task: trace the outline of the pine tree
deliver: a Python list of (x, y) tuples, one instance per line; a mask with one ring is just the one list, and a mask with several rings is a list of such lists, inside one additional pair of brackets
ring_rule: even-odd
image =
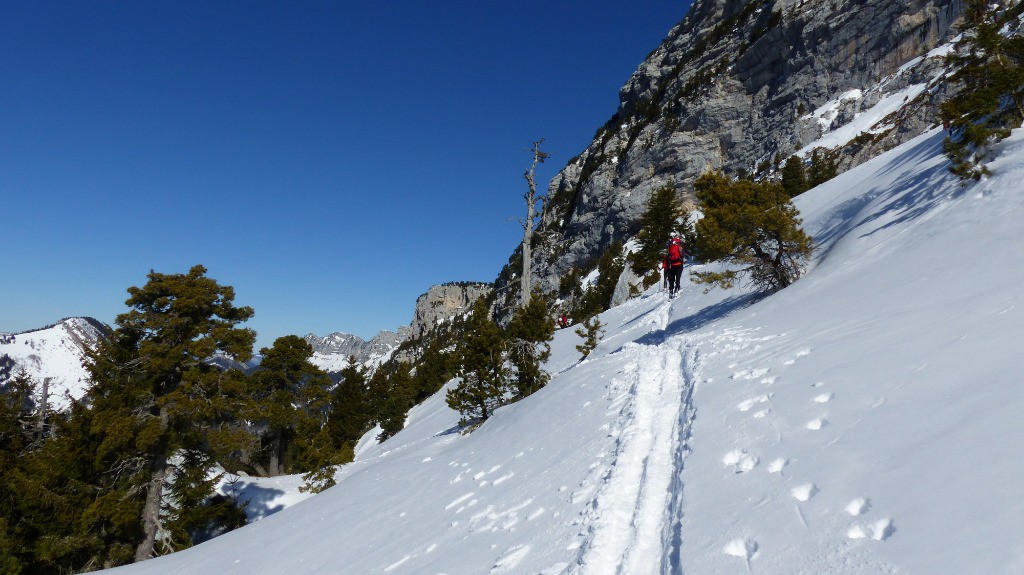
[[(260, 349), (262, 357), (260, 369), (250, 377), (250, 394), (252, 402), (248, 412), (248, 419), (266, 426), (265, 439), (269, 456), (268, 471), (270, 475), (279, 475), (289, 471), (309, 471), (309, 469), (293, 469), (286, 460), (286, 455), (295, 439), (304, 418), (311, 418), (322, 423), (322, 415), (326, 413), (331, 382), (327, 374), (309, 361), (313, 354), (313, 348), (306, 340), (294, 335), (279, 337), (270, 348)], [(304, 432), (319, 432), (319, 425), (304, 425)]]
[(598, 261), (598, 281), (586, 291), (578, 307), (574, 310), (573, 315), (578, 318), (588, 318), (609, 309), (617, 282), (625, 266), (625, 262), (622, 256), (623, 245), (621, 241), (614, 241), (603, 251)]
[(462, 381), (455, 387), (448, 390), (446, 397), (447, 405), (462, 414), (461, 425), (485, 421), (492, 415), (494, 410), (504, 402), (509, 391), (509, 375), (505, 363), (505, 342), (501, 330), (492, 320), (485, 300), (481, 297), (475, 304), (467, 326), (465, 338), (460, 345), (461, 366), (458, 374)]
[(514, 384), (516, 400), (524, 398), (542, 388), (548, 381), (551, 376), (540, 366), (550, 358), (550, 344), (554, 334), (554, 326), (549, 309), (548, 298), (544, 297), (539, 291), (535, 291), (526, 307), (518, 310), (509, 323), (506, 334), (509, 344), (509, 358), (515, 369)]
[(411, 366), (405, 362), (401, 362), (390, 373), (380, 369), (371, 380), (370, 388), (378, 404), (375, 418), (382, 430), (377, 439), (383, 441), (393, 436), (403, 429), (408, 411), (414, 404), (416, 392), (415, 387), (415, 381), (411, 374)]
[(358, 365), (355, 357), (351, 357), (348, 366), (341, 371), (342, 381), (336, 386), (331, 395), (330, 410), (327, 426), (336, 446), (341, 452), (340, 456), (343, 462), (351, 461), (356, 443), (369, 428), (373, 417), (367, 387), (365, 371)]
[(582, 327), (576, 329), (575, 333), (583, 339), (582, 343), (575, 348), (582, 354), (581, 360), (587, 358), (592, 351), (596, 348), (604, 334), (603, 326), (598, 317), (595, 316), (584, 323)]
[(633, 254), (631, 266), (634, 273), (641, 276), (647, 275), (654, 271), (653, 275), (657, 277), (656, 269), (662, 257), (665, 246), (669, 239), (671, 232), (676, 228), (678, 219), (682, 214), (677, 198), (674, 185), (670, 183), (659, 188), (653, 192), (647, 204), (645, 211), (640, 220), (640, 230), (636, 237), (640, 247), (638, 251)]
[(417, 365), (413, 376), (415, 393), (414, 404), (418, 404), (428, 398), (439, 390), (458, 373), (459, 362), (454, 350), (446, 349), (440, 338), (434, 338), (426, 347)]
[(186, 274), (149, 273), (146, 286), (129, 288), (128, 312), (117, 316), (115, 332), (89, 354), (88, 368), (94, 384), (89, 393), (92, 431), (101, 438), (95, 456), (108, 471), (109, 484), (104, 486), (106, 507), (96, 513), (124, 514), (126, 505), (134, 506), (141, 523), (141, 533), (136, 537), (134, 559), (139, 561), (192, 544), (190, 537), (162, 538), (157, 549), (157, 534), (184, 534), (175, 524), (188, 525), (192, 507), (212, 494), (210, 486), (172, 479), (207, 472), (211, 461), (206, 457), (174, 459), (175, 454), (202, 452), (213, 448), (207, 429), (224, 421), (238, 403), (228, 400), (222, 386), (243, 383), (244, 377), (229, 377), (206, 360), (219, 353), (240, 362), (250, 358), (255, 332), (236, 326), (254, 315), (250, 307), (234, 307), (234, 290), (205, 276), (206, 268), (196, 265)]
[(694, 272), (693, 277), (699, 283), (728, 288), (743, 274), (749, 275), (751, 282), (757, 289), (770, 290), (785, 288), (798, 279), (813, 248), (813, 240), (800, 229), (798, 213), (779, 183), (768, 182), (734, 181), (720, 173), (707, 173), (696, 180), (694, 187), (705, 217), (697, 223), (697, 242), (700, 253), (709, 260), (720, 260), (740, 265), (741, 269), (722, 272)]
[(828, 181), (836, 177), (838, 173), (835, 152), (821, 148), (816, 148), (812, 151), (810, 165), (806, 174), (806, 189), (810, 189)]
[(25, 519), (17, 502), (23, 496), (14, 480), (23, 459), (29, 452), (34, 441), (31, 425), (34, 407), (32, 397), (35, 387), (34, 380), (22, 369), (0, 391), (0, 572), (16, 574), (20, 573), (26, 557), (24, 550), (27, 545)]
[(984, 164), (990, 153), (992, 145), (1008, 136), (1011, 129), (1019, 127), (1024, 119), (1024, 37), (1018, 36), (1007, 38), (1000, 33), (1006, 13), (999, 13), (985, 0), (967, 0), (962, 25), (965, 38), (961, 45), (966, 46), (966, 50), (959, 49), (948, 56), (946, 61), (956, 70), (950, 79), (960, 87), (958, 93), (940, 106), (940, 117), (949, 134), (945, 141), (945, 151), (951, 162), (950, 171), (963, 179), (979, 179), (990, 172)]
[(794, 155), (787, 159), (781, 171), (781, 184), (787, 195), (791, 198), (796, 196), (810, 189), (803, 160)]

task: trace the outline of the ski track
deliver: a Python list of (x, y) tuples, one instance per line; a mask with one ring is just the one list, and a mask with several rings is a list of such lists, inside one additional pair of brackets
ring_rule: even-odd
[[(678, 550), (682, 509), (680, 475), (684, 458), (688, 452), (687, 443), (693, 412), (691, 399), (698, 356), (696, 349), (685, 336), (677, 336), (658, 346), (628, 344), (624, 349), (631, 357), (626, 396), (613, 434), (617, 435), (614, 452), (602, 471), (601, 485), (583, 513), (582, 543), (576, 563), (568, 572), (583, 575), (679, 572)], [(610, 389), (611, 396), (616, 395), (620, 390)]]

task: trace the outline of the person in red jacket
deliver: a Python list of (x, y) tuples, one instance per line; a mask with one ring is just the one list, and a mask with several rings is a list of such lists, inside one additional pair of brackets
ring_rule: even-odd
[(677, 231), (673, 231), (669, 241), (666, 246), (666, 252), (663, 264), (666, 282), (668, 286), (670, 297), (674, 297), (680, 289), (680, 281), (686, 256), (685, 245), (680, 235)]

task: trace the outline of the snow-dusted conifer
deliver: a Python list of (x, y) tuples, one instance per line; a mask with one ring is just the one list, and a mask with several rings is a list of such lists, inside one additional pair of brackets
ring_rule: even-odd
[(505, 362), (505, 339), (500, 329), (491, 318), (485, 299), (481, 298), (476, 301), (466, 331), (465, 337), (460, 345), (461, 367), (458, 375), (463, 379), (458, 385), (447, 392), (446, 401), (449, 406), (462, 414), (462, 424), (466, 425), (475, 422), (483, 422), (493, 414), (493, 410), (503, 403), (509, 391), (509, 374)]

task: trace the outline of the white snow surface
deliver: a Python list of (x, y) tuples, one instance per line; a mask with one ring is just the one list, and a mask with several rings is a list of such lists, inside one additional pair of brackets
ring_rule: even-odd
[(183, 552), (115, 570), (116, 574), (247, 574), (345, 573), (360, 574), (731, 574), (965, 574), (1024, 573), (1024, 500), (1019, 489), (1024, 470), (1024, 401), (1020, 371), (1024, 334), (1024, 194), (1024, 138), (1019, 130), (1000, 145), (991, 178), (964, 186), (949, 175), (941, 152), (942, 132), (933, 131), (796, 198), (806, 228), (819, 242), (814, 264), (801, 281), (774, 295), (759, 298), (741, 289), (707, 293), (689, 284), (674, 301), (655, 290), (602, 314), (607, 335), (586, 361), (579, 362), (573, 330), (557, 331), (548, 370), (554, 375), (547, 388), (520, 402), (503, 408), (475, 432), (462, 436), (440, 393), (412, 411), (406, 429), (383, 444), (364, 444), (357, 461), (341, 468), (337, 486), (248, 526)]
[(68, 318), (48, 328), (17, 334), (0, 334), (0, 357), (7, 355), (17, 364), (11, 372), (12, 377), (22, 368), (41, 386), (44, 379), (50, 378), (48, 392), (49, 396), (48, 403), (50, 407), (60, 410), (70, 406), (69, 396), (74, 399), (82, 399), (88, 387), (88, 374), (83, 365), (84, 353), (83, 346), (90, 344), (100, 337), (98, 330), (83, 318)]

